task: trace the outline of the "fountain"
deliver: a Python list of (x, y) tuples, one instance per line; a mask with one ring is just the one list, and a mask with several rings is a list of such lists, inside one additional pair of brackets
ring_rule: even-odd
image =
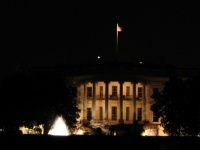
[(62, 136), (66, 136), (70, 135), (70, 133), (65, 121), (62, 116), (58, 116), (53, 125), (53, 128), (49, 130), (48, 134), (51, 135)]

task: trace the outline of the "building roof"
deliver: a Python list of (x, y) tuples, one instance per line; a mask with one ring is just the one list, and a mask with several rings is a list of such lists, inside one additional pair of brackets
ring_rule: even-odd
[(172, 65), (168, 65), (148, 64), (135, 64), (128, 62), (127, 62), (115, 60), (113, 61), (101, 62), (101, 61), (94, 63), (89, 63), (83, 64), (85, 63), (79, 64), (72, 64), (60, 67), (60, 69), (64, 67), (67, 70), (65, 70), (68, 77), (76, 78), (80, 80), (107, 80), (105, 79), (112, 80), (132, 80), (136, 81), (141, 80), (147, 81), (149, 78), (162, 77), (168, 77), (172, 76), (187, 77), (199, 76), (200, 72), (200, 70), (198, 69), (188, 69), (178, 68)]

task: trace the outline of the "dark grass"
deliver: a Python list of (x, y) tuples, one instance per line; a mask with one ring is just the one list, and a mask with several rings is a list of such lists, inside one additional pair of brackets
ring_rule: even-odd
[(196, 149), (200, 149), (200, 138), (194, 137), (145, 137), (123, 136), (74, 136), (76, 135), (68, 136), (62, 136), (42, 135), (0, 135), (0, 149), (37, 149), (59, 150), (84, 149), (88, 150), (93, 149), (142, 149), (165, 150), (182, 149), (180, 150), (187, 149), (191, 150)]

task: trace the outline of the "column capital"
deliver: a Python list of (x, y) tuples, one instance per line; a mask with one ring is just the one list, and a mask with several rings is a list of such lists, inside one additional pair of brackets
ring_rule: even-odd
[(95, 80), (91, 80), (93, 81), (89, 81), (94, 84), (94, 83), (98, 82)]
[(135, 81), (130, 82), (133, 84), (137, 84), (139, 82)]
[(126, 81), (117, 81), (121, 84), (122, 84)]
[(105, 81), (103, 82), (105, 83), (109, 83), (111, 82), (107, 80)]

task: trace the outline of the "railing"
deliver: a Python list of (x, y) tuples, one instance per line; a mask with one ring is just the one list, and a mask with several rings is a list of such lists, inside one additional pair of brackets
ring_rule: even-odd
[[(112, 100), (119, 100), (120, 98), (120, 96), (118, 95), (109, 95), (109, 99)], [(105, 94), (99, 95), (100, 94), (96, 95), (95, 99), (101, 100), (105, 100)], [(126, 100), (132, 100), (133, 99), (133, 95), (128, 95), (130, 96), (123, 95), (123, 99)], [(87, 99), (93, 99), (93, 96), (89, 96), (91, 97), (87, 97)], [(139, 97), (135, 98), (138, 100), (143, 99), (141, 98), (137, 98)]]
[(101, 100), (105, 99), (105, 95), (103, 94), (98, 94), (100, 95), (96, 95), (96, 99), (100, 99)]
[(118, 100), (119, 98), (119, 96), (117, 95), (111, 95), (110, 94), (109, 99), (114, 100)]
[(128, 95), (130, 96), (123, 95), (123, 99), (126, 100), (132, 100), (133, 99), (133, 95)]

